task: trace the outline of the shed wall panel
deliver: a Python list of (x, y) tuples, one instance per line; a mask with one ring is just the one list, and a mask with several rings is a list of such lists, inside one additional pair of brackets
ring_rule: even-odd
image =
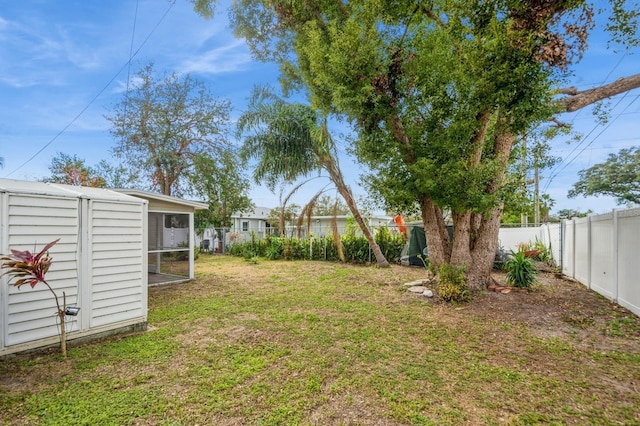
[[(75, 301), (79, 292), (77, 279), (78, 261), (74, 254), (78, 252), (79, 212), (79, 201), (75, 198), (67, 198), (38, 195), (9, 194), (7, 210), (7, 245), (13, 249), (35, 251), (39, 251), (48, 243), (58, 238), (62, 238), (50, 251), (54, 263), (47, 277), (47, 281), (58, 295), (62, 304), (62, 291), (66, 294), (68, 301)], [(7, 294), (5, 345), (12, 345), (58, 335), (58, 330), (55, 301), (52, 294), (46, 286), (39, 282), (33, 289), (28, 284), (19, 288), (11, 286)], [(35, 303), (26, 303), (27, 295), (29, 300)]]
[[(144, 250), (143, 234), (144, 224), (144, 209), (142, 204), (120, 203), (115, 204), (92, 200), (89, 219), (92, 236), (90, 244), (90, 257), (91, 261), (90, 280), (92, 284), (90, 325), (95, 327), (146, 316), (144, 301), (146, 296), (142, 287), (141, 269), (143, 264)], [(115, 210), (117, 214), (111, 213)]]

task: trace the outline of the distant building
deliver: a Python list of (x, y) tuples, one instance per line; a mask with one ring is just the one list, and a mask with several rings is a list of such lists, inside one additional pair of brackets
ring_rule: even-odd
[(226, 239), (227, 244), (237, 242), (249, 241), (253, 233), (257, 239), (261, 239), (271, 233), (271, 226), (268, 221), (269, 216), (272, 209), (270, 208), (256, 206), (251, 212), (238, 212), (231, 215), (232, 224)]
[[(256, 239), (261, 239), (268, 235), (278, 235), (277, 226), (271, 225), (268, 221), (272, 209), (265, 207), (256, 207), (250, 212), (236, 213), (232, 215), (232, 227), (226, 235), (225, 244), (249, 241), (253, 234)], [(301, 225), (297, 226), (298, 216), (285, 223), (285, 235), (289, 237), (297, 237), (306, 238), (310, 235), (318, 237), (325, 237), (332, 234), (332, 223), (334, 216), (329, 215), (325, 216), (313, 216), (308, 220), (304, 218)], [(390, 226), (394, 231), (396, 227), (390, 216), (380, 215), (365, 216), (365, 221), (372, 230), (384, 226)], [(353, 220), (352, 215), (341, 215), (334, 217), (337, 224), (338, 233), (342, 235), (346, 232), (349, 220)], [(355, 224), (354, 229), (357, 235), (362, 235), (360, 228)]]

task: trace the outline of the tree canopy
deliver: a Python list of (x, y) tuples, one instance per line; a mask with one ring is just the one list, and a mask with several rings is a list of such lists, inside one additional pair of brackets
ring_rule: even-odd
[(200, 156), (220, 156), (223, 150), (229, 146), (226, 136), (231, 106), (229, 100), (214, 98), (203, 83), (187, 75), (167, 74), (160, 78), (155, 75), (152, 64), (148, 64), (139, 71), (132, 87), (114, 107), (113, 113), (105, 116), (112, 124), (111, 131), (117, 142), (113, 152), (130, 170), (137, 172), (140, 178), (147, 180), (149, 189), (155, 190), (167, 195), (180, 195), (188, 192), (186, 184), (196, 173), (195, 163)]
[(86, 165), (85, 160), (80, 158), (76, 155), (70, 155), (58, 152), (51, 160), (49, 167), (52, 176), (43, 178), (44, 182), (60, 183), (79, 186), (97, 187), (100, 188), (107, 186), (107, 182), (98, 169), (94, 167)]
[(579, 171), (579, 179), (568, 193), (569, 198), (573, 198), (580, 195), (589, 196), (595, 196), (602, 195), (615, 197), (619, 204), (631, 203), (640, 204), (640, 146), (620, 150), (618, 154), (610, 154), (605, 162), (597, 164), (585, 170)]
[(237, 154), (234, 150), (229, 149), (220, 151), (217, 157), (202, 155), (195, 158), (195, 175), (191, 180), (191, 191), (208, 201), (209, 206), (208, 210), (199, 212), (198, 220), (206, 225), (212, 225), (217, 228), (227, 228), (232, 226), (231, 215), (236, 212), (249, 211), (253, 206), (251, 200), (247, 194), (250, 188), (250, 182), (242, 173), (242, 168), (237, 158)]
[(344, 202), (338, 198), (332, 197), (328, 195), (321, 195), (316, 201), (313, 207), (313, 215), (320, 216), (330, 216), (335, 213), (339, 215), (347, 215), (349, 212), (348, 206)]
[(49, 167), (51, 175), (43, 178), (42, 181), (81, 186), (115, 188), (130, 188), (139, 186), (137, 182), (137, 176), (131, 174), (123, 165), (113, 165), (104, 159), (95, 165), (88, 165), (84, 159), (74, 155), (58, 152), (51, 160)]

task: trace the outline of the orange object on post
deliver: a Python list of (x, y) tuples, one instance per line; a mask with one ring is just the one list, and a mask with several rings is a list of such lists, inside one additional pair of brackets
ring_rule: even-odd
[(399, 232), (400, 232), (406, 236), (407, 228), (401, 215), (398, 215), (394, 217), (394, 221), (398, 228)]

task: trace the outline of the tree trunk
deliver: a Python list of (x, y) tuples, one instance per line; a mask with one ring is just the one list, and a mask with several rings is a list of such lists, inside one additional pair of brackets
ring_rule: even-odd
[(378, 266), (382, 268), (389, 268), (390, 264), (382, 252), (368, 226), (360, 213), (354, 198), (349, 188), (345, 183), (342, 174), (333, 157), (328, 156), (323, 159), (323, 165), (329, 174), (331, 179), (347, 205), (368, 242), (377, 262)]
[[(467, 281), (470, 289), (474, 291), (482, 289), (489, 281), (498, 244), (498, 237), (502, 207), (502, 203), (497, 205), (483, 214), (475, 214), (470, 210), (452, 213), (454, 232), (453, 241), (450, 245), (445, 223), (440, 209), (434, 205), (429, 198), (425, 197), (420, 202), (421, 211), (426, 234), (429, 253), (429, 259), (436, 269), (443, 263), (449, 263), (456, 267), (465, 269)], [(487, 194), (494, 194), (501, 188), (507, 171), (509, 155), (516, 136), (506, 131), (495, 137), (494, 146), (494, 156), (499, 160), (501, 167), (486, 189)]]
[(502, 205), (495, 207), (483, 215), (478, 229), (475, 233), (472, 249), (470, 250), (471, 260), (470, 265), (467, 271), (467, 282), (471, 290), (476, 291), (480, 290), (488, 284), (493, 266), (498, 245), (500, 222), (502, 211)]
[(462, 213), (453, 213), (453, 237), (451, 257), (450, 263), (455, 266), (463, 268), (466, 270), (470, 269), (472, 259), (471, 252), (471, 211), (466, 211)]
[(427, 243), (429, 261), (436, 271), (442, 264), (450, 262), (451, 250), (449, 238), (441, 209), (433, 204), (432, 200), (428, 197), (423, 197), (420, 201), (421, 214)]

